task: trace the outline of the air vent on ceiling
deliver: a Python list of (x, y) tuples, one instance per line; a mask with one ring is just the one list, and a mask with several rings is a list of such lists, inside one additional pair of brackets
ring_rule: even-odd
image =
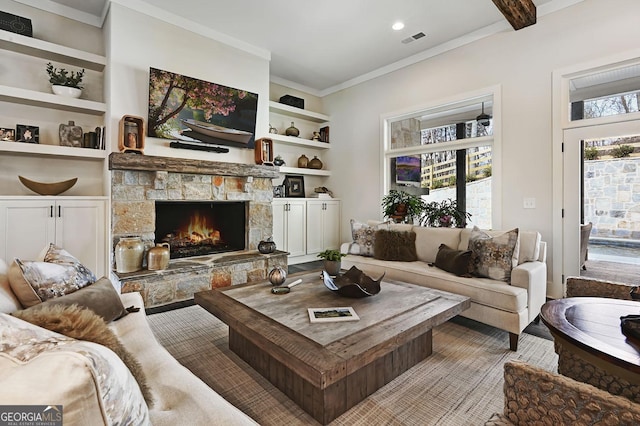
[(403, 44), (407, 44), (424, 37), (427, 35), (422, 32), (419, 32), (410, 37), (406, 38), (401, 41)]

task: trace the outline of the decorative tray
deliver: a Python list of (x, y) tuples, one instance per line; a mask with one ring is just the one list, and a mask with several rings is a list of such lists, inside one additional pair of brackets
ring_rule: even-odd
[(380, 284), (385, 274), (385, 272), (378, 280), (374, 280), (354, 266), (345, 273), (333, 279), (326, 271), (322, 271), (323, 277), (323, 281), (326, 287), (335, 293), (345, 297), (359, 298), (376, 295), (380, 292)]

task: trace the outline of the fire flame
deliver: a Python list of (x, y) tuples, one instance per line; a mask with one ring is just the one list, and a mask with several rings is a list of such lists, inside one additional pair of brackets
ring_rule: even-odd
[(196, 244), (205, 240), (209, 240), (215, 244), (221, 240), (220, 231), (213, 228), (209, 223), (207, 216), (203, 215), (198, 212), (194, 212), (186, 229), (181, 229), (179, 232), (181, 238), (188, 238), (192, 243)]

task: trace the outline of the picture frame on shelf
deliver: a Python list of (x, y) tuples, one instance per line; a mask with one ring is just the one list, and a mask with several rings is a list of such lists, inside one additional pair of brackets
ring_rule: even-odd
[(285, 197), (285, 189), (284, 185), (274, 185), (273, 188), (273, 197), (276, 198), (281, 198)]
[(285, 197), (300, 198), (305, 198), (304, 177), (300, 175), (286, 175), (283, 183), (285, 190)]
[(28, 143), (32, 143), (39, 144), (39, 127), (35, 126), (18, 124), (16, 127), (16, 141), (21, 142)]
[(15, 141), (15, 129), (5, 128), (0, 128), (0, 141)]

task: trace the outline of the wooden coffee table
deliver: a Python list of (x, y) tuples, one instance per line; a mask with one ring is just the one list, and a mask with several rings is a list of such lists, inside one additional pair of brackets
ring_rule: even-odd
[[(379, 295), (358, 299), (342, 298), (325, 287), (318, 271), (289, 276), (287, 284), (300, 277), (304, 282), (292, 288), (290, 293), (277, 295), (270, 292), (272, 286), (267, 282), (242, 285), (196, 293), (195, 302), (229, 325), (229, 348), (322, 424), (327, 424), (387, 383), (424, 359), (432, 353), (432, 328), (459, 314), (470, 306), (470, 300), (466, 297), (397, 281), (383, 280)], [(307, 308), (352, 307), (361, 319), (357, 321), (320, 323), (310, 323)]]

